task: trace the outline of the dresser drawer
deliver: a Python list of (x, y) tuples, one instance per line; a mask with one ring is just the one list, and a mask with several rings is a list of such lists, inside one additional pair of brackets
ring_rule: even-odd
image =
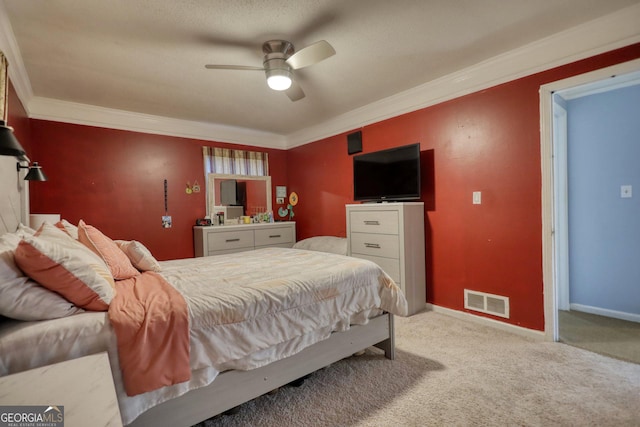
[(289, 243), (293, 246), (294, 240), (293, 231), (293, 227), (274, 227), (276, 228), (260, 229), (255, 229), (255, 247), (264, 246), (281, 245)]
[(401, 285), (400, 264), (399, 259), (395, 258), (386, 258), (377, 256), (373, 256), (360, 254), (353, 254), (353, 257), (364, 259), (375, 262), (378, 265), (393, 279), (396, 284)]
[(350, 214), (350, 222), (351, 232), (387, 234), (398, 234), (399, 230), (399, 226), (398, 211), (352, 211)]
[(351, 255), (360, 254), (398, 259), (400, 255), (399, 250), (399, 238), (397, 235), (381, 234), (359, 233), (351, 233)]
[(237, 231), (220, 232), (208, 232), (208, 251), (232, 250), (235, 249), (248, 248), (252, 249), (254, 245), (254, 235), (253, 230), (245, 230)]

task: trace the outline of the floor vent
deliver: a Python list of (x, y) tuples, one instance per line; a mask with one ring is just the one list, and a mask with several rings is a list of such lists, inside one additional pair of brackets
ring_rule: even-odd
[(466, 289), (464, 291), (464, 308), (501, 317), (509, 318), (509, 297), (500, 296)]

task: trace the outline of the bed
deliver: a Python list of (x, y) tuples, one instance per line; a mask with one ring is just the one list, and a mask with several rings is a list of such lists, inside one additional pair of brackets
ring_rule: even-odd
[[(3, 319), (0, 323), (0, 376), (104, 351), (108, 352), (124, 425), (136, 426), (189, 426), (232, 408), (370, 346), (380, 346), (388, 358), (394, 358), (393, 315), (406, 315), (406, 300), (397, 286), (377, 265), (368, 261), (330, 253), (299, 249), (269, 248), (220, 256), (157, 262), (141, 243), (132, 241), (111, 241), (126, 255), (138, 274), (121, 280), (106, 255), (103, 260), (118, 286), (128, 285), (133, 290), (144, 280), (157, 280), (169, 285), (168, 293), (178, 293), (185, 303), (188, 317), (186, 353), (188, 376), (186, 381), (184, 363), (177, 361), (186, 348), (154, 350), (147, 358), (123, 357), (121, 325), (113, 307), (118, 306), (128, 313), (130, 297), (119, 287), (106, 308), (83, 309), (67, 301), (78, 297), (61, 287), (58, 305), (46, 312), (64, 311), (63, 316), (50, 319), (30, 319), (29, 306), (14, 303), (1, 314), (24, 319)], [(5, 242), (4, 263), (12, 254), (19, 270), (12, 269), (14, 275), (27, 274), (18, 281), (37, 287), (37, 280), (50, 281), (49, 277), (40, 278), (26, 262), (25, 247), (33, 248), (50, 238), (75, 250), (78, 244), (71, 224), (47, 224), (34, 236), (27, 226), (1, 236), (0, 245)], [(154, 389), (131, 389), (139, 386), (145, 371), (156, 372), (151, 380), (164, 375), (166, 368), (169, 383)], [(185, 325), (178, 320), (170, 319), (161, 341), (177, 336)], [(172, 363), (156, 364), (154, 354), (165, 354)], [(18, 237), (20, 241), (14, 252), (6, 250)], [(95, 291), (101, 301), (107, 299), (102, 288)], [(81, 234), (91, 226), (81, 223)], [(0, 285), (7, 289), (6, 273)], [(20, 315), (5, 312), (21, 309)], [(134, 347), (134, 354), (141, 353), (140, 347)], [(136, 332), (147, 331), (147, 324)], [(156, 290), (154, 281), (147, 287)]]

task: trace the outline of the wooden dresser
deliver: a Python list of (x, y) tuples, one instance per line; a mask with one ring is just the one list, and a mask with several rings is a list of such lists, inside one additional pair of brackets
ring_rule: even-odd
[(291, 221), (282, 222), (250, 224), (215, 226), (194, 226), (194, 248), (196, 257), (215, 255), (238, 252), (273, 246), (291, 248), (296, 241), (295, 222)]
[(423, 309), (426, 305), (426, 292), (424, 222), (424, 204), (420, 202), (376, 203), (346, 205), (348, 250), (348, 255), (376, 262), (402, 289), (408, 302), (409, 314), (413, 314)]

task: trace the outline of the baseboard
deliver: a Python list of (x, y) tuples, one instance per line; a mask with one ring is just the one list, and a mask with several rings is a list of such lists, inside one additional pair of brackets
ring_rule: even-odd
[(543, 341), (546, 339), (544, 331), (538, 331), (517, 326), (509, 324), (492, 319), (476, 315), (431, 304), (428, 303), (426, 309), (428, 310), (458, 318), (458, 319), (465, 320), (513, 333), (532, 339), (539, 341)]
[(628, 321), (640, 323), (640, 314), (630, 313), (606, 309), (598, 307), (588, 306), (580, 304), (576, 304), (572, 303), (570, 306), (570, 310), (573, 310), (608, 317), (615, 318)]

